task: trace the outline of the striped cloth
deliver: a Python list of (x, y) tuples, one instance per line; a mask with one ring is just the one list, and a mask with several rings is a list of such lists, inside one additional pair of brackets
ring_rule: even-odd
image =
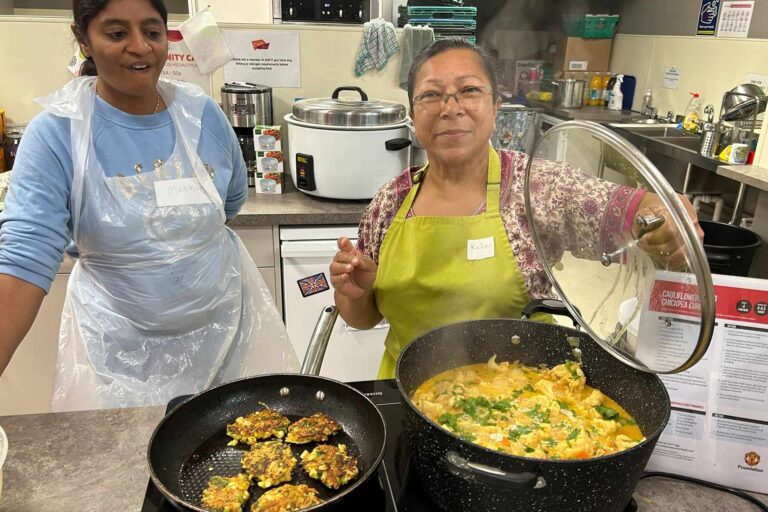
[(389, 59), (400, 50), (395, 28), (393, 24), (381, 18), (377, 18), (364, 24), (364, 30), (362, 39), (355, 58), (354, 72), (356, 77), (360, 77), (366, 72), (372, 69), (381, 70), (385, 67)]

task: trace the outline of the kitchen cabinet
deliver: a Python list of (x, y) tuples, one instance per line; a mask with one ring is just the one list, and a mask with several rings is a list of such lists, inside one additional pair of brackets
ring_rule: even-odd
[(0, 415), (44, 413), (50, 411), (50, 402), (55, 374), (60, 322), (70, 272), (75, 260), (66, 255), (49, 291), (44, 299), (37, 317), (30, 330), (17, 350), (9, 365), (0, 378)]
[(252, 227), (238, 227), (233, 230), (239, 236), (257, 266), (269, 289), (278, 311), (282, 315), (282, 301), (280, 271), (275, 262), (279, 262), (279, 245), (275, 240), (278, 231), (276, 226), (256, 226)]

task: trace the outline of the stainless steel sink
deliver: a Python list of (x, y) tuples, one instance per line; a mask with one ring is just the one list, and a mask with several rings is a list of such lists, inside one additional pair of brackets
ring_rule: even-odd
[(694, 136), (674, 136), (670, 137), (653, 137), (657, 140), (698, 152), (700, 148), (701, 144), (701, 138)]
[(683, 133), (674, 126), (634, 126), (632, 127), (624, 128), (632, 132), (648, 137), (684, 137)]

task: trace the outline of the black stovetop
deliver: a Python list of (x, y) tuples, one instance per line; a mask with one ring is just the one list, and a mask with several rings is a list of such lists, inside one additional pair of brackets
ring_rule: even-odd
[[(430, 502), (421, 490), (415, 477), (411, 475), (406, 438), (403, 431), (405, 412), (395, 380), (380, 380), (349, 383), (370, 398), (384, 416), (387, 429), (387, 435), (384, 459), (377, 472), (377, 478), (371, 478), (356, 490), (339, 505), (339, 510), (364, 510), (372, 512), (440, 512), (439, 508)], [(141, 512), (177, 512), (176, 508), (162, 496), (150, 480)], [(180, 397), (169, 402), (168, 411), (188, 397)], [(626, 512), (634, 512), (637, 508), (633, 500), (627, 507)]]

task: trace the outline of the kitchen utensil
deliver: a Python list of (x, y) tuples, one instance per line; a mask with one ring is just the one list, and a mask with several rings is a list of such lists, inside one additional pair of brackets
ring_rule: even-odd
[(267, 135), (259, 135), (258, 140), (260, 149), (265, 150), (271, 150), (275, 148), (276, 140), (275, 136)]
[[(359, 87), (338, 87), (329, 98), (317, 98), (298, 101), (294, 104), (292, 113), (284, 116), (288, 125), (290, 145), (290, 169), (293, 182), (299, 190), (309, 195), (339, 199), (370, 199), (383, 184), (401, 173), (408, 165), (410, 140), (405, 106), (395, 102), (370, 99)], [(340, 97), (341, 91), (355, 91), (360, 99), (345, 99)]]
[[(152, 435), (148, 446), (148, 459), (151, 479), (159, 491), (179, 509), (206, 512), (200, 505), (200, 498), (209, 478), (214, 475), (233, 475), (242, 471), (241, 459), (246, 450), (242, 447), (226, 446), (231, 439), (225, 434), (226, 425), (239, 416), (263, 409), (264, 405), (281, 413), (293, 421), (316, 412), (324, 412), (341, 424), (344, 431), (330, 438), (333, 444), (345, 443), (350, 454), (358, 458), (359, 478), (338, 490), (329, 489), (308, 478), (305, 472), (297, 468), (293, 481), (307, 484), (318, 490), (324, 503), (306, 510), (320, 510), (337, 505), (374, 474), (383, 457), (386, 429), (381, 413), (367, 397), (344, 383), (317, 376), (330, 333), (328, 326), (331, 317), (335, 318), (335, 308), (329, 307), (321, 314), (302, 367), (303, 374), (273, 374), (237, 380), (202, 392), (183, 402), (162, 419)], [(261, 493), (257, 486), (251, 485), (252, 498), (242, 509), (248, 510)], [(292, 445), (294, 456), (298, 459), (301, 452), (311, 445)]]
[(553, 105), (557, 107), (568, 108), (581, 108), (583, 100), (584, 91), (586, 87), (586, 80), (570, 79), (562, 79), (551, 82), (554, 87), (553, 96)]
[[(399, 356), (396, 373), (399, 388), (407, 407), (406, 431), (412, 448), (411, 465), (427, 495), (444, 510), (470, 510), (474, 512), (571, 511), (576, 507), (580, 512), (619, 512), (625, 508), (670, 414), (669, 396), (655, 372), (678, 372), (693, 366), (707, 351), (714, 324), (714, 298), (711, 279), (695, 228), (678, 196), (647, 158), (614, 132), (592, 122), (564, 122), (547, 131), (536, 144), (526, 170), (524, 194), (526, 216), (539, 258), (557, 294), (565, 300), (565, 308), (549, 300), (538, 301), (523, 311), (523, 320), (492, 319), (467, 321), (435, 329), (412, 340)], [(580, 358), (589, 383), (617, 401), (634, 417), (647, 440), (629, 449), (607, 456), (578, 460), (540, 460), (488, 450), (463, 439), (432, 422), (416, 409), (410, 398), (419, 385), (440, 372), (468, 364), (485, 362), (496, 354), (497, 361), (519, 361), (524, 364), (552, 366)], [(603, 174), (625, 184), (628, 178), (657, 195), (664, 208), (664, 223), (675, 227), (683, 239), (682, 248), (688, 268), (672, 273), (660, 268), (642, 251), (627, 251), (627, 264), (602, 267), (599, 258), (634, 239), (621, 207), (592, 228), (600, 232), (599, 242), (578, 225), (551, 225), (552, 203), (567, 209), (592, 208), (594, 204), (570, 193), (572, 185), (592, 178), (601, 171), (599, 154), (605, 146), (618, 153), (630, 168)], [(649, 326), (662, 322), (641, 310), (651, 299), (656, 282), (675, 279), (683, 293), (695, 302), (686, 316), (686, 327), (692, 328), (675, 347), (685, 349), (676, 355), (665, 353), (658, 336), (643, 336)], [(565, 310), (582, 330), (526, 320), (537, 311), (561, 313)], [(614, 193), (625, 197), (633, 191), (619, 187)], [(645, 230), (658, 224), (659, 219), (647, 219)], [(630, 329), (630, 320), (644, 327), (638, 332)], [(558, 165), (543, 165), (545, 159)]]
[(764, 112), (768, 103), (768, 98), (760, 86), (753, 84), (742, 84), (730, 90), (725, 96), (723, 100), (722, 111), (723, 109), (722, 120), (731, 121), (744, 119), (754, 114), (757, 106), (757, 113)]
[(262, 172), (276, 172), (278, 169), (278, 164), (279, 162), (277, 158), (271, 157), (261, 157)]
[(258, 125), (271, 125), (273, 120), (272, 109), (272, 88), (268, 86), (241, 82), (225, 83), (221, 90), (222, 107), (232, 126), (236, 128), (252, 128)]
[(664, 216), (648, 217), (638, 216), (636, 221), (640, 227), (637, 239), (633, 240), (623, 247), (609, 254), (605, 253), (601, 256), (601, 263), (605, 266), (609, 266), (622, 254), (639, 244), (643, 235), (653, 231), (659, 227), (664, 223)]
[[(523, 320), (500, 319), (471, 321), (439, 328), (413, 340), (402, 352), (397, 365), (397, 382), (406, 407), (406, 430), (412, 451), (411, 464), (425, 493), (444, 510), (483, 512), (573, 511), (586, 512), (619, 512), (624, 510), (660, 435), (669, 418), (670, 409), (667, 391), (657, 376), (628, 367), (612, 357), (584, 332), (566, 327)], [(410, 398), (417, 387), (429, 378), (443, 371), (468, 364), (483, 363), (496, 354), (497, 361), (518, 361), (531, 366), (545, 364), (550, 367), (575, 359), (574, 348), (567, 343), (574, 340), (581, 352), (582, 367), (589, 383), (617, 401), (637, 422), (647, 440), (629, 449), (607, 456), (581, 460), (545, 460), (514, 456), (487, 449), (466, 441), (432, 422), (416, 408)]]
[(277, 182), (273, 179), (266, 178), (268, 179), (260, 179), (260, 188), (262, 192), (272, 193), (276, 191)]

